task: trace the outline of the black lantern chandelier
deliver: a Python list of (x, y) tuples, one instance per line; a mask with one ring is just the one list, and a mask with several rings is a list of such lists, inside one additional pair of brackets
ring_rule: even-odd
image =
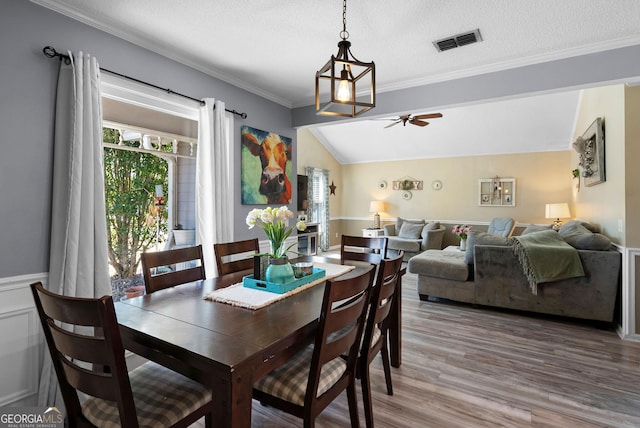
[[(315, 93), (316, 105), (316, 110), (318, 114), (337, 116), (354, 117), (375, 107), (375, 62), (361, 62), (354, 57), (350, 50), (351, 43), (347, 40), (349, 36), (346, 26), (346, 0), (343, 0), (343, 29), (340, 34), (341, 40), (338, 44), (338, 53), (329, 60), (316, 74), (316, 89)], [(330, 100), (323, 102), (321, 101), (320, 91), (330, 94)]]

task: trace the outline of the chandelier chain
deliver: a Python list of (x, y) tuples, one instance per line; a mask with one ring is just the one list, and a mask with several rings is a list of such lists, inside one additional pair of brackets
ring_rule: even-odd
[(346, 29), (346, 0), (343, 0), (343, 29), (341, 33), (340, 32), (340, 37), (344, 40), (348, 39), (349, 35), (348, 31)]

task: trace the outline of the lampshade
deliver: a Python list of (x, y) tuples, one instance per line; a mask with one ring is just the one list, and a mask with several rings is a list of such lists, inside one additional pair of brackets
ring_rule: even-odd
[(567, 203), (555, 203), (551, 204), (546, 204), (546, 209), (545, 218), (555, 218), (557, 219), (562, 218), (567, 218), (571, 217), (569, 207)]
[[(330, 59), (321, 69), (317, 71), (315, 80), (316, 86), (315, 90), (316, 110), (318, 114), (336, 116), (354, 117), (375, 107), (375, 62), (364, 62), (357, 60), (350, 50), (351, 42), (347, 41), (349, 34), (346, 28), (346, 0), (343, 0), (343, 29), (340, 34), (341, 40), (338, 44), (338, 55), (332, 55)], [(321, 101), (321, 94), (329, 93), (329, 100)]]
[(382, 201), (371, 201), (370, 203), (370, 207), (369, 212), (376, 213), (385, 211), (385, 203)]

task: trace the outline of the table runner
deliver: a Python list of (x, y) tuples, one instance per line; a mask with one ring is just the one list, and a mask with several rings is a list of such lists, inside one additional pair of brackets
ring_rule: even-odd
[(355, 269), (355, 266), (349, 265), (342, 265), (326, 263), (318, 263), (314, 262), (313, 267), (323, 269), (326, 271), (325, 277), (316, 280), (296, 288), (286, 293), (280, 294), (244, 287), (242, 283), (234, 284), (228, 287), (213, 291), (205, 296), (204, 299), (254, 310), (262, 308), (312, 287), (329, 279), (334, 278)]

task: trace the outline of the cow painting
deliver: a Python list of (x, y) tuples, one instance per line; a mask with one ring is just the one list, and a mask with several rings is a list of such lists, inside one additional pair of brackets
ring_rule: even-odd
[(241, 129), (242, 153), (242, 195), (241, 199), (243, 204), (289, 204), (292, 199), (292, 187), (289, 178), (291, 171), (291, 160), (292, 140), (274, 133), (259, 130), (243, 125)]

